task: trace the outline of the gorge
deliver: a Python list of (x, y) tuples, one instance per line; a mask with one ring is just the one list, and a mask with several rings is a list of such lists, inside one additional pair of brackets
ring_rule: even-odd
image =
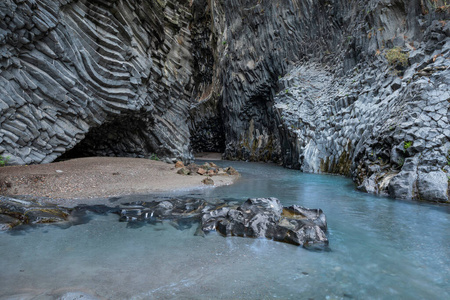
[(276, 0), (145, 0), (77, 0), (4, 0), (0, 5), (0, 156), (10, 158), (10, 164), (32, 164), (49, 163), (56, 159), (91, 155), (145, 157), (153, 155), (170, 160), (192, 161), (195, 152), (206, 151), (222, 152), (225, 159), (275, 162), (304, 172), (341, 174), (352, 178), (360, 190), (405, 199), (415, 199), (436, 202), (448, 202), (450, 162), (450, 69), (450, 7), (446, 0)]

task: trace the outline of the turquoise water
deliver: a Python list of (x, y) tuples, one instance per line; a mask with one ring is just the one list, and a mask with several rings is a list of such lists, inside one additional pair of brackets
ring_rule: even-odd
[[(195, 226), (184, 231), (177, 230), (167, 222), (135, 228), (127, 228), (127, 224), (118, 222), (118, 216), (88, 214), (91, 220), (84, 224), (63, 228), (56, 226), (43, 226), (0, 234), (0, 299), (72, 299), (76, 297), (115, 299), (318, 299), (450, 299), (450, 211), (448, 206), (437, 206), (373, 196), (356, 191), (351, 181), (343, 177), (306, 174), (266, 164), (235, 162), (220, 162), (226, 165), (233, 165), (241, 172), (242, 178), (232, 186), (156, 196), (191, 196), (243, 201), (249, 197), (278, 197), (284, 205), (294, 204), (323, 209), (328, 219), (330, 251), (313, 251), (290, 245), (263, 239), (250, 239), (234, 237), (223, 238), (214, 232), (203, 238), (194, 236)], [(155, 196), (122, 197), (117, 201), (150, 200)]]

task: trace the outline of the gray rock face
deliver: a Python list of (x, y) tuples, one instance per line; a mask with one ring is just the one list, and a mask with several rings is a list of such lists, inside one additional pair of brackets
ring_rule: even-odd
[[(11, 157), (11, 164), (48, 163), (70, 150), (67, 156), (96, 155), (147, 157), (153, 155), (190, 161), (193, 151), (220, 151), (229, 159), (273, 161), (308, 172), (329, 172), (351, 176), (362, 190), (399, 197), (447, 202), (443, 177), (449, 172), (450, 129), (448, 104), (450, 97), (450, 30), (449, 11), (443, 0), (435, 2), (416, 0), (335, 0), (327, 1), (179, 0), (144, 1), (130, 0), (61, 0), (57, 1), (7, 0), (0, 4), (0, 155)], [(428, 179), (431, 172), (439, 181), (439, 192), (432, 194)], [(414, 170), (405, 170), (408, 159), (414, 159)]]
[[(353, 48), (352, 53), (346, 53), (339, 64), (332, 66), (310, 62), (300, 64), (279, 80), (280, 91), (275, 97), (275, 107), (279, 124), (284, 165), (315, 173), (325, 172), (343, 174), (352, 177), (361, 190), (374, 193), (388, 194), (396, 198), (448, 202), (448, 173), (450, 138), (448, 105), (450, 98), (450, 42), (447, 23), (434, 20), (448, 14), (430, 7), (398, 1), (396, 8), (383, 2), (372, 1), (378, 5), (362, 13), (372, 17), (360, 24), (371, 27), (383, 25), (382, 30), (372, 33), (369, 29), (366, 34), (353, 30), (348, 38), (349, 47), (341, 46), (341, 50)], [(422, 14), (418, 7), (427, 8), (427, 14)], [(399, 62), (402, 56), (406, 59), (404, 64)], [(381, 44), (390, 48), (382, 50)], [(397, 53), (394, 60), (391, 53)], [(406, 22), (401, 23), (400, 15)], [(397, 51), (393, 46), (401, 47)]]
[(45, 1), (8, 1), (0, 3), (0, 95), (0, 144), (0, 151), (11, 156), (13, 163), (23, 164), (51, 162), (67, 150), (75, 147), (76, 154), (103, 155), (113, 155), (143, 157), (155, 153), (159, 156), (167, 156), (190, 160), (192, 156), (189, 146), (189, 131), (187, 123), (192, 87), (192, 74), (191, 35), (188, 27), (191, 16), (188, 1)]

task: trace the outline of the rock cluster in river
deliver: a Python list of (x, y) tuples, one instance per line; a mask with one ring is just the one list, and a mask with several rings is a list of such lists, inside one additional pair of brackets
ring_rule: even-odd
[(208, 232), (216, 230), (224, 236), (235, 236), (257, 238), (266, 238), (301, 246), (322, 245), (328, 245), (328, 240), (325, 233), (327, 229), (326, 217), (320, 209), (310, 209), (294, 205), (286, 208), (282, 206), (279, 200), (275, 198), (252, 198), (239, 205), (235, 202), (226, 202), (222, 200), (206, 201), (202, 199), (172, 199), (160, 201), (126, 203), (115, 207), (100, 205), (89, 206), (83, 205), (70, 209), (37, 201), (22, 200), (0, 196), (0, 230), (7, 230), (22, 224), (60, 223), (69, 221), (74, 222), (87, 211), (98, 213), (116, 213), (120, 215), (119, 221), (128, 222), (128, 226), (133, 228), (140, 227), (146, 224), (154, 224), (167, 220), (175, 227), (180, 230), (190, 228), (195, 224), (199, 224), (195, 235), (203, 236)]
[(282, 206), (279, 200), (275, 198), (251, 198), (239, 206), (235, 203), (227, 203), (223, 201), (208, 202), (200, 199), (174, 199), (157, 202), (137, 202), (122, 205), (119, 212), (121, 221), (130, 222), (130, 226), (141, 226), (146, 223), (154, 223), (166, 219), (172, 220), (172, 225), (179, 229), (190, 228), (194, 223), (201, 221), (195, 234), (202, 236), (206, 233), (216, 230), (224, 236), (235, 236), (257, 238), (266, 238), (301, 246), (310, 246), (315, 244), (328, 245), (328, 240), (326, 235), (327, 225), (325, 214), (319, 209), (310, 209), (294, 205), (286, 208)]
[(219, 151), (228, 159), (273, 161), (309, 172), (329, 172), (350, 175), (362, 190), (377, 193), (387, 193), (398, 198), (412, 198), (443, 202), (448, 202), (449, 128), (449, 89), (450, 8), (445, 0), (335, 0), (327, 1), (179, 0), (144, 1), (130, 0), (57, 0), (5, 0), (0, 6), (0, 156), (11, 156), (11, 164), (49, 163), (60, 156), (99, 155), (146, 157), (154, 155), (175, 160), (191, 161), (193, 151)]

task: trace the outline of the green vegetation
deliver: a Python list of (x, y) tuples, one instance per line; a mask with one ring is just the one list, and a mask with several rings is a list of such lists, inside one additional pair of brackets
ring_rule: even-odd
[(160, 160), (157, 155), (153, 153), (154, 154), (151, 154), (149, 158), (150, 160), (159, 161)]
[(404, 150), (406, 150), (411, 147), (413, 142), (411, 141), (405, 141), (404, 144)]
[(409, 52), (403, 53), (400, 47), (396, 47), (391, 49), (387, 50), (385, 56), (389, 64), (394, 67), (406, 67), (408, 64)]
[(0, 156), (0, 167), (2, 167), (6, 166), (6, 165), (10, 159), (10, 156), (5, 156), (7, 157)]

